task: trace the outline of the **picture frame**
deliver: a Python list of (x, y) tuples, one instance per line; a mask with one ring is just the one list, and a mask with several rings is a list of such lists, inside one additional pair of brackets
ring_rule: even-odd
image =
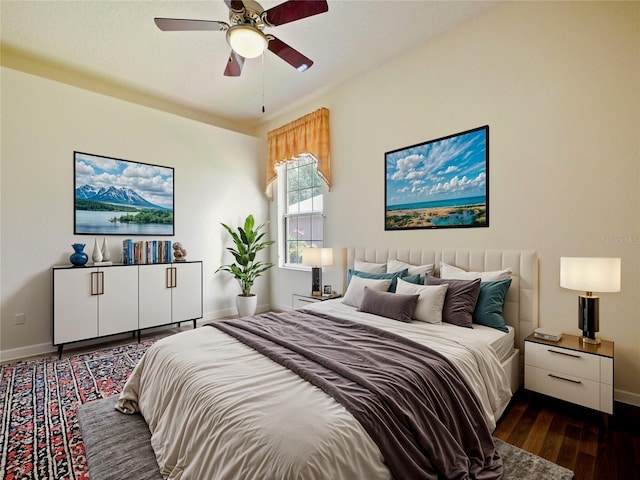
[(330, 285), (324, 285), (323, 288), (323, 295), (326, 296), (331, 295), (332, 293), (332, 286)]
[(385, 153), (385, 216), (384, 223), (386, 231), (422, 229), (489, 227), (489, 125), (479, 127)]
[(174, 220), (174, 168), (75, 151), (74, 153), (74, 234), (82, 235), (161, 236), (171, 236), (175, 235)]

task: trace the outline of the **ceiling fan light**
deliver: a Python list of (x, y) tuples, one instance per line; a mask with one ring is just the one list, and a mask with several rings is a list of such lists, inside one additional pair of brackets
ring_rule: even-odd
[(267, 47), (268, 41), (265, 35), (258, 29), (249, 25), (235, 25), (230, 28), (227, 33), (227, 39), (230, 46), (236, 53), (245, 58), (254, 58), (260, 56)]

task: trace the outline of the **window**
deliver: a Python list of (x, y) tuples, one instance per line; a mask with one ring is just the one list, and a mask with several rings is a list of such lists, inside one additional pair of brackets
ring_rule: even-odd
[(283, 164), (278, 176), (281, 195), (279, 195), (282, 242), (284, 249), (282, 255), (284, 265), (302, 265), (302, 250), (307, 247), (323, 247), (324, 232), (323, 225), (323, 182), (317, 171), (317, 160), (311, 155), (306, 154)]

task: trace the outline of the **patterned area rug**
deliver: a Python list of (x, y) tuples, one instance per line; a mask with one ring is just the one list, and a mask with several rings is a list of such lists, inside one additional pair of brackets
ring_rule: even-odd
[(60, 359), (53, 357), (4, 365), (0, 365), (0, 478), (7, 480), (53, 479), (60, 480), (89, 480), (88, 470), (84, 447), (76, 415), (78, 405), (119, 394), (132, 370), (146, 350), (156, 340), (148, 340), (139, 344), (135, 343)]

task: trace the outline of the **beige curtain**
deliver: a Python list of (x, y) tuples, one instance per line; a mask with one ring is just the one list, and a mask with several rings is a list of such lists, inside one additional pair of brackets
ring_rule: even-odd
[(318, 173), (330, 189), (331, 185), (329, 144), (330, 135), (329, 130), (329, 110), (324, 107), (274, 130), (268, 132), (268, 153), (266, 183), (266, 194), (271, 200), (272, 196), (271, 184), (276, 180), (277, 174), (276, 166), (284, 162), (290, 161), (303, 154), (312, 154), (317, 160)]

